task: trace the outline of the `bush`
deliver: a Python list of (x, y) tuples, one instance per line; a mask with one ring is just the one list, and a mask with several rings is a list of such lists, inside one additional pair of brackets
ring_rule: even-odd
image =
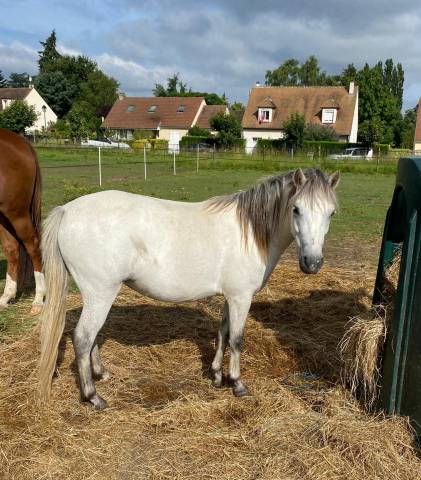
[(312, 123), (306, 125), (304, 132), (304, 139), (314, 141), (338, 141), (338, 135), (336, 131), (330, 126), (323, 125), (317, 124), (310, 124)]
[(130, 143), (131, 148), (136, 149), (143, 149), (145, 148), (150, 149), (151, 147), (151, 145), (148, 139), (137, 139), (139, 140), (135, 140)]
[(152, 149), (168, 149), (168, 140), (164, 139), (155, 138), (150, 140), (149, 139), (150, 146), (151, 144)]
[(205, 143), (211, 146), (216, 145), (217, 141), (216, 137), (212, 136), (211, 137), (197, 136), (187, 136), (189, 135), (182, 137), (179, 144), (181, 148), (187, 148), (192, 145), (195, 145), (199, 143)]
[(136, 130), (133, 132), (133, 136), (134, 140), (138, 140), (149, 139), (154, 138), (155, 132), (156, 131), (148, 130)]
[(201, 128), (197, 126), (190, 127), (187, 134), (190, 136), (198, 136), (208, 138), (212, 136), (212, 135), (209, 130), (202, 128)]
[(285, 141), (284, 139), (263, 139), (259, 138), (257, 142), (257, 150), (260, 151), (266, 151), (283, 150), (286, 148)]

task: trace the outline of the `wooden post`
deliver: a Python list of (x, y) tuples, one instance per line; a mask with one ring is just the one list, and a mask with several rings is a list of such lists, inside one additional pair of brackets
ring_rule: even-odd
[(146, 159), (146, 146), (144, 146), (144, 180), (148, 179), (147, 178), (147, 174)]
[(102, 173), (101, 156), (101, 147), (98, 147), (98, 158), (99, 176), (99, 185), (102, 186)]

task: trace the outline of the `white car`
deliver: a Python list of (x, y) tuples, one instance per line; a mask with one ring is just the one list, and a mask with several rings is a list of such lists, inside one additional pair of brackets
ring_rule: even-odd
[(117, 142), (113, 141), (106, 137), (104, 137), (97, 140), (90, 140), (90, 139), (82, 141), (81, 144), (82, 146), (93, 147), (115, 148), (121, 148), (126, 149), (131, 147), (126, 143), (122, 142)]
[(353, 148), (348, 148), (341, 154), (333, 154), (328, 156), (329, 159), (341, 160), (342, 159), (366, 159), (368, 160), (372, 158), (373, 154), (373, 150), (359, 147), (351, 147)]

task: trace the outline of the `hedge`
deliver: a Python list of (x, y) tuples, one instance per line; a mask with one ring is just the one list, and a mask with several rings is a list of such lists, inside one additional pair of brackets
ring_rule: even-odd
[(180, 141), (179, 144), (181, 148), (186, 148), (192, 145), (195, 145), (200, 143), (204, 143), (209, 145), (212, 146), (217, 144), (217, 140), (216, 137), (194, 136), (183, 136)]
[[(322, 156), (341, 152), (347, 148), (358, 147), (363, 147), (363, 145), (358, 143), (343, 142), (337, 141), (315, 141), (305, 140), (301, 151), (309, 152), (311, 151), (316, 155), (320, 154)], [(257, 149), (266, 151), (271, 150), (283, 150), (287, 148), (284, 139), (258, 139), (257, 144)], [(373, 144), (374, 154), (388, 155), (390, 148), (388, 144)]]
[(152, 138), (148, 139), (141, 139), (135, 140), (131, 142), (130, 146), (135, 149), (145, 149), (143, 148), (152, 149), (168, 149), (168, 140), (156, 138)]

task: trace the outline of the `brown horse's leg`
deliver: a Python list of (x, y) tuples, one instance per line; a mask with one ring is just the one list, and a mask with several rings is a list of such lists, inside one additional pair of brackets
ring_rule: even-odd
[(37, 314), (41, 312), (45, 294), (45, 285), (44, 276), (42, 272), (42, 262), (40, 250), (40, 241), (31, 220), (30, 215), (11, 220), (13, 226), (18, 237), (22, 242), (26, 250), (32, 261), (36, 285), (35, 295), (30, 314)]
[(15, 298), (17, 290), (17, 278), (19, 262), (19, 243), (15, 238), (4, 226), (0, 224), (0, 240), (2, 244), (7, 263), (7, 267), (6, 282), (3, 294), (0, 298), (0, 308), (7, 307), (9, 301)]

